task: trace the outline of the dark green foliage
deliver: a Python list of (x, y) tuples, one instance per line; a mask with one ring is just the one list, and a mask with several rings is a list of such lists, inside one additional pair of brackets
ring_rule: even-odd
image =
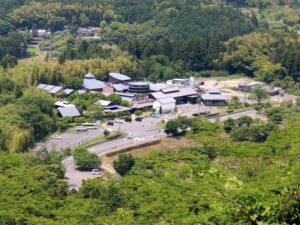
[(234, 119), (230, 118), (226, 120), (225, 120), (223, 124), (224, 130), (228, 133), (229, 133), (233, 130), (232, 129), (236, 127), (236, 124)]
[(284, 114), (284, 109), (280, 108), (270, 108), (269, 110), (268, 108), (267, 115), (269, 119), (270, 120), (274, 123), (276, 124), (280, 124), (283, 120)]
[(190, 130), (194, 133), (208, 132), (216, 132), (219, 128), (219, 126), (208, 121), (198, 118), (190, 118), (183, 116), (181, 116), (176, 119), (172, 119), (166, 122), (165, 131), (168, 134), (174, 135), (179, 134), (183, 134), (187, 131)]
[(251, 117), (247, 116), (243, 116), (238, 119), (234, 119), (236, 120), (230, 118), (224, 121), (223, 126), (224, 130), (228, 133), (229, 133), (232, 140), (237, 141), (247, 141), (262, 142), (266, 140), (270, 132), (276, 130), (276, 126), (274, 124), (270, 123), (259, 123), (254, 121)]
[(101, 58), (106, 59), (110, 57), (111, 49), (106, 49), (102, 48), (100, 44), (96, 41), (88, 41), (84, 40), (77, 46), (73, 47), (69, 47), (65, 50), (59, 55), (60, 62), (62, 63), (67, 60), (82, 59)]
[(206, 146), (208, 145), (202, 147), (192, 148), (189, 150), (194, 151), (201, 154), (206, 155), (207, 155), (210, 160), (214, 160), (217, 156), (216, 149), (214, 147), (210, 146)]
[(270, 123), (266, 123), (268, 124), (263, 124), (253, 125), (249, 127), (244, 127), (236, 128), (231, 131), (230, 136), (234, 141), (245, 141), (264, 142), (268, 137), (270, 132), (276, 130), (276, 126)]
[(10, 23), (6, 21), (0, 19), (0, 36), (7, 35), (9, 32), (13, 30), (13, 25)]
[(123, 176), (130, 172), (135, 163), (135, 160), (132, 155), (128, 154), (123, 154), (119, 155), (118, 159), (113, 162), (114, 169), (122, 176)]
[[(18, 64), (17, 59), (19, 58), (23, 58), (27, 56), (28, 56), (27, 47), (27, 40), (25, 35), (20, 33), (21, 32), (10, 32), (5, 36), (1, 36), (1, 33), (0, 36), (0, 67), (3, 67), (4, 69), (11, 68), (17, 65)], [(0, 24), (0, 33), (1, 31), (1, 22)]]
[(79, 169), (84, 170), (91, 170), (99, 167), (101, 163), (101, 162), (97, 154), (88, 152), (88, 150), (84, 148), (79, 147), (74, 150), (73, 155), (75, 162)]

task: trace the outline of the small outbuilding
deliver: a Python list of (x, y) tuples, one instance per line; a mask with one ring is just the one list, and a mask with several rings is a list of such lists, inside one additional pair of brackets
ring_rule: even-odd
[(166, 113), (173, 112), (176, 108), (176, 101), (175, 99), (171, 97), (167, 97), (167, 98), (158, 99), (153, 103), (153, 107), (158, 113), (163, 114), (161, 113)]
[(213, 88), (208, 91), (210, 92), (201, 95), (201, 98), (204, 105), (209, 106), (223, 106), (227, 105), (228, 99), (228, 97), (222, 94), (221, 93), (217, 87), (213, 87)]
[(64, 118), (71, 117), (71, 118), (74, 117), (79, 117), (81, 115), (79, 111), (78, 110), (75, 105), (69, 104), (71, 105), (69, 105), (65, 107), (61, 107), (57, 108), (58, 112), (58, 115)]

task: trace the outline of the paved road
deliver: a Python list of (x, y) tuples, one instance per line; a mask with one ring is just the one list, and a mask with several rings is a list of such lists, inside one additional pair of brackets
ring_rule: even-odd
[(50, 150), (54, 149), (58, 151), (65, 148), (70, 147), (74, 147), (88, 140), (89, 139), (103, 135), (103, 130), (101, 129), (95, 129), (86, 131), (78, 132), (67, 132), (60, 135), (62, 139), (51, 139), (43, 143), (41, 143), (37, 145), (33, 148), (33, 151), (37, 151), (42, 148), (45, 147)]
[(215, 108), (217, 107), (208, 107), (203, 105), (195, 104), (184, 104), (182, 105), (178, 105), (177, 108), (180, 113), (181, 113), (180, 115), (191, 117), (195, 113), (205, 112), (209, 112), (213, 114), (214, 113), (220, 112), (222, 110)]
[[(124, 123), (120, 126), (115, 127), (115, 129), (119, 129), (123, 131), (123, 132), (130, 131), (130, 135), (131, 134), (135, 135), (133, 139), (129, 139), (125, 137), (120, 138), (102, 143), (89, 148), (88, 150), (101, 156), (115, 150), (119, 150), (138, 145), (144, 143), (148, 141), (163, 139), (166, 135), (163, 131), (159, 126), (160, 119), (149, 118), (140, 122)], [(82, 181), (86, 179), (93, 179), (97, 177), (97, 176), (91, 174), (91, 172), (84, 172), (77, 170), (74, 161), (73, 157), (71, 156), (62, 161), (62, 164), (66, 167), (66, 172), (65, 176), (68, 180), (70, 188), (78, 189), (81, 185)], [(113, 169), (105, 165), (101, 165), (102, 169), (112, 173), (116, 173)]]
[[(120, 130), (127, 133), (134, 135), (134, 139), (129, 139), (126, 137), (124, 137), (110, 141), (104, 142), (89, 148), (88, 150), (97, 154), (100, 156), (116, 150), (124, 149), (147, 142), (148, 141), (163, 139), (166, 135), (160, 127), (159, 123), (165, 116), (158, 119), (153, 118), (149, 118), (145, 119), (141, 122), (134, 121), (130, 123), (125, 122), (121, 124), (115, 124), (109, 128), (115, 130)], [(87, 179), (92, 179), (97, 177), (89, 172), (84, 172), (76, 170), (76, 167), (74, 162), (73, 157), (69, 157), (62, 161), (62, 162), (66, 169), (65, 177), (68, 178), (69, 186), (77, 189), (81, 186), (82, 180)], [(217, 117), (212, 118), (208, 119), (213, 122), (216, 121), (223, 121), (229, 118), (233, 118), (235, 119), (247, 115), (255, 118), (260, 117), (255, 110), (246, 110), (248, 111), (239, 112)], [(91, 131), (80, 137), (84, 139), (90, 138), (90, 135), (95, 135), (102, 134), (102, 130), (100, 131)], [(102, 164), (102, 169), (114, 173), (115, 171), (110, 167)], [(170, 115), (167, 117), (173, 118), (177, 117), (176, 115)], [(66, 136), (62, 135), (62, 140), (64, 140)], [(78, 137), (73, 138), (78, 142), (81, 140), (76, 140)], [(185, 112), (189, 112), (189, 110), (185, 110)], [(59, 143), (66, 143), (64, 142), (58, 142)], [(196, 108), (199, 110), (199, 107)]]
[(212, 117), (214, 118), (209, 118), (208, 120), (212, 122), (221, 121), (223, 121), (230, 118), (235, 119), (237, 119), (243, 116), (249, 116), (255, 119), (256, 118), (258, 118), (262, 120), (267, 120), (267, 118), (265, 116), (259, 115), (257, 111), (255, 110), (247, 110), (245, 111), (239, 112), (227, 114), (227, 115)]

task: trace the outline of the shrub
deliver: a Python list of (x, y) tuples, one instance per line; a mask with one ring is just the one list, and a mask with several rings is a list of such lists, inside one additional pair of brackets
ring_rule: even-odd
[(128, 154), (121, 154), (118, 159), (113, 162), (114, 169), (122, 176), (126, 175), (131, 170), (135, 163), (135, 160), (132, 155)]
[(135, 111), (135, 115), (138, 116), (140, 116), (144, 113), (140, 110), (136, 110), (138, 111)]

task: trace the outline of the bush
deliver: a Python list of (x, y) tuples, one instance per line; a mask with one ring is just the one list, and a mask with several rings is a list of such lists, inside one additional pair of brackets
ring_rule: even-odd
[(144, 113), (140, 110), (137, 110), (135, 113), (136, 116), (140, 116)]
[(283, 116), (281, 114), (277, 113), (275, 114), (274, 114), (269, 117), (270, 121), (276, 124), (280, 124), (283, 120)]
[(114, 169), (122, 176), (126, 175), (131, 170), (135, 163), (135, 160), (132, 155), (128, 154), (121, 154), (118, 159), (113, 162)]
[(245, 141), (264, 142), (268, 137), (270, 132), (276, 129), (276, 126), (272, 124), (268, 123), (265, 124), (253, 125), (249, 127), (244, 127), (236, 128), (231, 131), (230, 137), (235, 141)]
[(73, 153), (73, 156), (76, 164), (80, 170), (91, 170), (95, 168), (99, 168), (99, 167), (101, 164), (101, 162), (97, 154), (88, 152), (88, 150), (84, 148), (76, 148)]
[(209, 146), (202, 146), (204, 147), (200, 147), (192, 148), (192, 150), (200, 153), (201, 154), (207, 155), (210, 160), (214, 160), (215, 159), (217, 155), (215, 149), (213, 147)]

